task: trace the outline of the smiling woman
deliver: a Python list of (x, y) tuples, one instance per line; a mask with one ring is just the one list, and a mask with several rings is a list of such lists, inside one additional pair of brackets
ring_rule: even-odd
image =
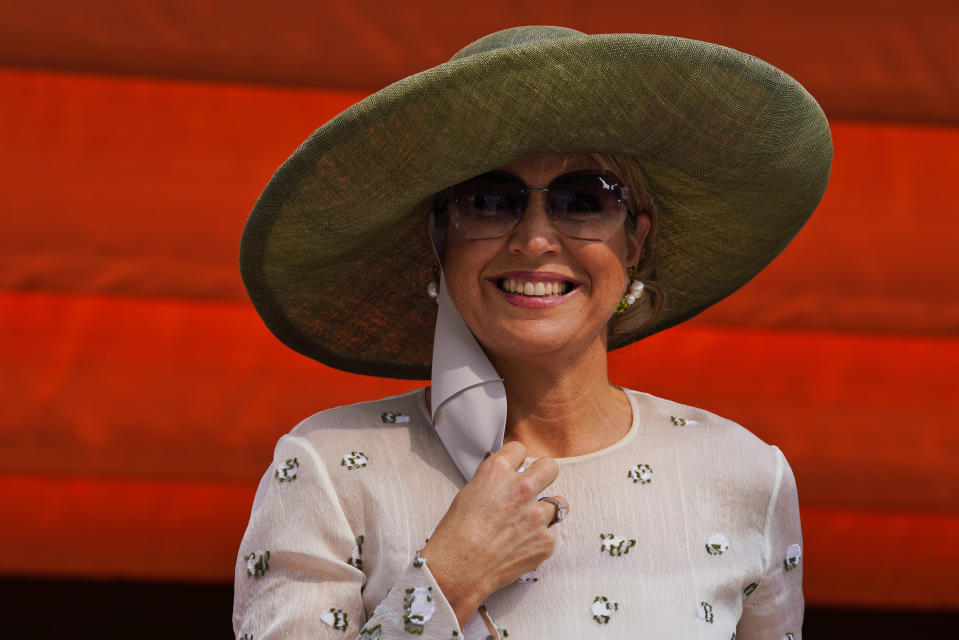
[(460, 51), (450, 62), (401, 81), (352, 107), (315, 132), (277, 172), (250, 215), (240, 250), (244, 281), (260, 315), (279, 338), (301, 353), (350, 372), (430, 379), (430, 387), (404, 395), (332, 409), (306, 419), (278, 443), (274, 463), (261, 482), (237, 560), (234, 624), (238, 637), (463, 638), (584, 638), (603, 631), (667, 638), (800, 638), (803, 613), (802, 546), (795, 482), (783, 455), (738, 425), (713, 414), (609, 383), (606, 352), (681, 322), (733, 292), (777, 255), (815, 209), (827, 182), (832, 151), (828, 127), (819, 106), (794, 80), (760, 60), (709, 43), (639, 34), (589, 35), (557, 27), (523, 27), (489, 35)]

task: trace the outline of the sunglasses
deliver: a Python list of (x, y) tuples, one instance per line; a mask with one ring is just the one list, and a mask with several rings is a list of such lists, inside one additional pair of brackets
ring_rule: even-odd
[(597, 169), (585, 169), (562, 174), (553, 179), (546, 188), (529, 188), (519, 177), (504, 171), (494, 171), (482, 174), (449, 188), (447, 192), (450, 214), (454, 227), (468, 239), (485, 239), (501, 237), (509, 233), (523, 218), (531, 192), (542, 191), (546, 197), (547, 212), (558, 231), (573, 238), (597, 241), (605, 241), (612, 237), (623, 224), (626, 218), (628, 189), (613, 172)]

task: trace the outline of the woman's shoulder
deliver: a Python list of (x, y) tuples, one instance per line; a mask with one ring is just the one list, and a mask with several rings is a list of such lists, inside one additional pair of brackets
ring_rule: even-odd
[(426, 411), (424, 395), (425, 390), (421, 388), (403, 394), (331, 408), (315, 413), (299, 423), (289, 432), (288, 436), (316, 440), (321, 440), (327, 437), (341, 438), (348, 435), (366, 432), (376, 432), (381, 437), (417, 426), (427, 426), (430, 421)]
[(749, 468), (774, 472), (781, 463), (782, 455), (778, 448), (765, 442), (743, 425), (704, 409), (662, 398), (644, 392), (626, 389), (634, 405), (638, 407), (643, 428), (654, 437), (667, 440), (680, 453), (704, 458), (703, 462), (710, 461), (727, 465), (734, 461), (741, 469)]
[(310, 458), (315, 465), (338, 472), (363, 470), (362, 474), (347, 474), (353, 479), (404, 470), (409, 473), (431, 473), (436, 469), (446, 470), (452, 463), (434, 432), (425, 400), (425, 389), (418, 389), (404, 394), (327, 409), (304, 419), (278, 441), (274, 454), (276, 461), (299, 460), (300, 455)]

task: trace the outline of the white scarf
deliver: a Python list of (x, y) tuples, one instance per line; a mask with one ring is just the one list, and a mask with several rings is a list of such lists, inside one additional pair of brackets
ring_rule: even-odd
[(488, 452), (496, 451), (502, 446), (507, 412), (506, 394), (502, 379), (489, 360), (449, 297), (444, 279), (441, 275), (438, 291), (438, 306), (432, 358), (431, 414), (434, 428), (448, 452), (468, 482)]

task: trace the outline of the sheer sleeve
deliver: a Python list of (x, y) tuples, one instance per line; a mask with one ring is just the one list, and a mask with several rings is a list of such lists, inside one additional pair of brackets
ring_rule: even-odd
[(758, 583), (749, 586), (743, 604), (743, 611), (735, 636), (737, 640), (800, 640), (804, 609), (802, 586), (802, 544), (797, 490), (793, 474), (783, 454), (776, 448), (777, 473), (767, 511), (765, 529), (765, 549), (762, 576)]
[(310, 442), (300, 436), (285, 435), (277, 445), (273, 466), (264, 476), (256, 492), (250, 522), (242, 540), (236, 564), (233, 624), (237, 639), (254, 640), (315, 638), (385, 639), (418, 637), (431, 640), (446, 640), (463, 637), (455, 616), (424, 562), (415, 558), (398, 575), (386, 598), (367, 616), (361, 594), (365, 581), (361, 558), (362, 538), (352, 531), (327, 470)]

